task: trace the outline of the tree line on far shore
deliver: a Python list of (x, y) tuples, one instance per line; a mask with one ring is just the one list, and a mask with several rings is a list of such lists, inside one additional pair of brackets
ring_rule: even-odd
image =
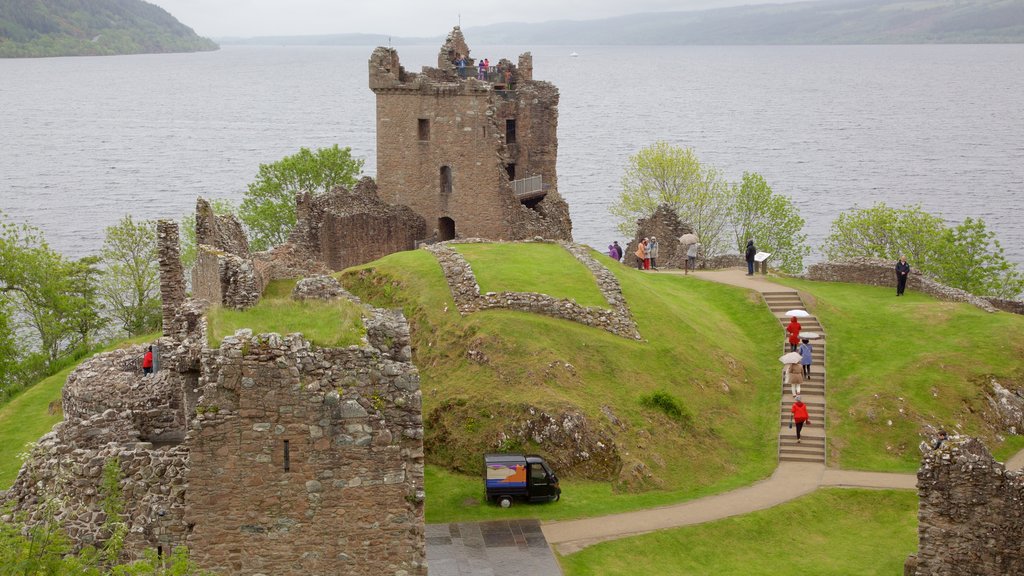
[[(128, 214), (107, 230), (100, 254), (72, 261), (49, 247), (39, 229), (0, 219), (0, 404), (23, 388), (71, 364), (112, 340), (157, 333), (161, 319), (155, 221), (137, 221)], [(658, 142), (629, 158), (623, 178), (621, 197), (611, 210), (624, 234), (634, 234), (637, 220), (651, 215), (659, 204), (669, 204), (699, 237), (706, 257), (727, 253), (741, 253), (747, 239), (753, 239), (760, 250), (773, 253), (774, 268), (787, 273), (800, 273), (809, 250), (798, 207), (789, 197), (774, 192), (768, 182), (758, 173), (744, 173), (739, 182), (729, 182), (717, 168), (700, 162), (693, 150)], [(896, 208), (880, 204), (843, 213), (834, 222), (821, 250), (830, 259), (867, 255), (893, 260), (905, 254), (914, 266), (943, 283), (981, 295), (1015, 298), (1024, 290), (1024, 277), (1005, 257), (997, 239), (981, 220), (969, 218), (953, 226), (915, 206)], [(248, 232), (252, 250), (265, 250), (285, 242), (295, 224), (295, 195), (303, 190), (319, 196), (338, 186), (353, 187), (362, 172), (363, 160), (352, 158), (351, 149), (334, 146), (313, 151), (305, 148), (274, 163), (261, 165), (240, 206), (218, 199), (210, 200), (216, 214), (236, 213)], [(194, 214), (182, 217), (182, 257), (187, 268), (196, 260)]]

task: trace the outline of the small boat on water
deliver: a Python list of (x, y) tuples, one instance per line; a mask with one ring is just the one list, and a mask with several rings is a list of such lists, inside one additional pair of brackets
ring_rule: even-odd
[(579, 54), (575, 51), (570, 54), (570, 57), (579, 57)]

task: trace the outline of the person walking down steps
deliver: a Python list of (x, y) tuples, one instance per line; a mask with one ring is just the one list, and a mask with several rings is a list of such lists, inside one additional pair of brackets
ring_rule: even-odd
[(808, 411), (806, 406), (801, 400), (801, 396), (797, 396), (793, 399), (795, 400), (791, 408), (791, 418), (796, 428), (796, 433), (797, 443), (801, 443), (801, 433), (804, 425), (810, 425)]

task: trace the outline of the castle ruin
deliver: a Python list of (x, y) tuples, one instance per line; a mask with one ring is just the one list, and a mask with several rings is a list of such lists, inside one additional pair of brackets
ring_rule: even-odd
[(420, 73), (407, 72), (401, 65), (396, 48), (376, 47), (369, 60), (369, 85), (377, 100), (378, 189), (384, 202), (409, 206), (436, 232), (434, 239), (442, 241), (464, 236), (499, 240), (521, 240), (537, 236), (557, 240), (571, 240), (572, 232), (567, 204), (557, 192), (557, 88), (548, 82), (533, 80), (532, 54), (524, 52), (515, 64), (505, 58), (483, 70), (472, 56), (459, 27), (455, 27), (440, 50), (437, 68), (424, 67)]

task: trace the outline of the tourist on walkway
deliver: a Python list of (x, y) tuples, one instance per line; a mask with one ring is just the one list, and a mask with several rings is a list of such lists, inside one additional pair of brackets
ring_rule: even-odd
[(656, 264), (656, 260), (658, 256), (659, 249), (659, 245), (655, 236), (651, 236), (650, 241), (648, 245), (648, 251), (651, 269), (657, 270)]
[(793, 399), (795, 400), (791, 408), (791, 420), (795, 423), (797, 443), (801, 443), (801, 435), (802, 429), (805, 424), (810, 425), (808, 412), (806, 406), (801, 400), (801, 396), (797, 396)]
[(688, 246), (687, 251), (687, 256), (686, 267), (683, 274), (688, 274), (688, 270), (695, 270), (697, 257), (699, 253), (700, 245), (699, 243), (693, 243)]
[(796, 316), (793, 316), (790, 323), (786, 326), (785, 330), (789, 334), (788, 341), (793, 352), (797, 351), (799, 342), (800, 342), (799, 335), (801, 330), (801, 326), (798, 321)]
[(617, 241), (613, 241), (613, 245), (616, 250), (617, 256), (616, 261), (622, 261), (624, 254), (624, 250)]
[(638, 244), (636, 250), (634, 254), (637, 259), (637, 264), (638, 270), (643, 270), (644, 253), (646, 238), (643, 238)]
[(144, 375), (148, 376), (153, 373), (153, 349), (150, 345), (144, 355), (142, 362), (142, 368)]
[(752, 277), (754, 273), (754, 258), (757, 252), (757, 250), (752, 239), (749, 239), (746, 246), (745, 257), (747, 265), (748, 270), (747, 275)]
[(783, 373), (784, 383), (790, 385), (791, 394), (795, 397), (799, 397), (801, 390), (801, 385), (803, 382), (802, 370), (797, 363), (783, 365), (784, 369)]
[(619, 260), (619, 254), (618, 250), (617, 243), (614, 243), (608, 246), (608, 256), (614, 260)]
[(797, 351), (801, 354), (801, 359), (802, 373), (805, 379), (810, 379), (810, 370), (812, 362), (812, 356), (813, 348), (809, 343), (809, 339), (804, 338)]
[(901, 256), (895, 267), (897, 279), (897, 296), (902, 296), (905, 290), (910, 268), (905, 256)]
[(466, 61), (465, 57), (460, 54), (457, 59), (456, 63), (458, 70), (458, 74), (460, 78), (465, 79), (466, 77), (465, 68), (466, 70)]
[(481, 80), (486, 80), (486, 67), (485, 60), (481, 59), (479, 62), (478, 79)]

